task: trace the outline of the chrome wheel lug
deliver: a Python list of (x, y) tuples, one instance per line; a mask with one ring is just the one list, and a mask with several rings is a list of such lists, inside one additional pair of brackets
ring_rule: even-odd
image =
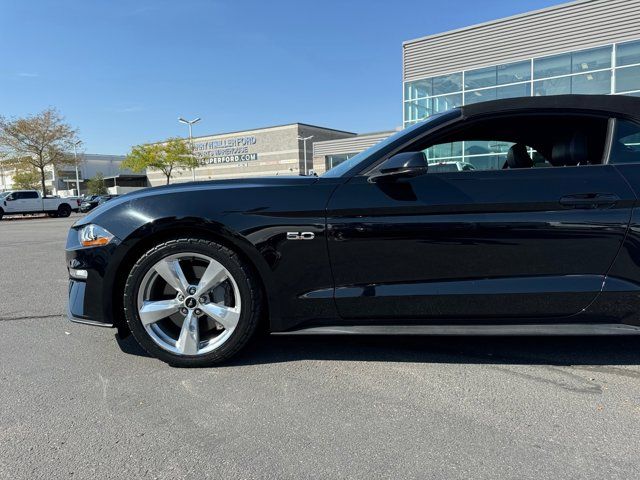
[(180, 309), (181, 314), (186, 315), (188, 314), (188, 309), (183, 307), (183, 308)]
[(198, 316), (202, 315), (202, 310), (198, 309), (197, 310), (196, 308), (194, 313)]
[(192, 295), (196, 293), (196, 287), (192, 287), (194, 286), (190, 287), (189, 287), (188, 291), (189, 295)]
[(179, 294), (177, 298), (179, 302), (180, 300), (181, 302), (184, 301), (184, 296), (180, 294)]
[(203, 296), (199, 298), (199, 303), (203, 304), (207, 303), (207, 298), (204, 296)]

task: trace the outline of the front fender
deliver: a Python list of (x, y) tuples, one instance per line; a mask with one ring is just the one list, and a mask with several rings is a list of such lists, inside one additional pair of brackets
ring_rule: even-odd
[(195, 217), (178, 218), (170, 217), (159, 219), (141, 226), (126, 237), (113, 253), (114, 257), (111, 263), (115, 269), (111, 272), (107, 272), (106, 284), (112, 284), (121, 272), (121, 265), (131, 266), (131, 262), (127, 261), (128, 257), (136, 258), (153, 245), (165, 239), (181, 235), (188, 236), (199, 236), (216, 241), (236, 252), (255, 269), (263, 285), (270, 309), (270, 314), (276, 319), (279, 315), (277, 298), (271, 287), (273, 283), (273, 273), (266, 259), (261, 255), (256, 246), (240, 233), (219, 222)]
[[(331, 290), (333, 286), (326, 243), (325, 208), (328, 197), (335, 187), (334, 183), (311, 183), (307, 181), (298, 185), (286, 186), (268, 185), (256, 188), (208, 189), (202, 187), (122, 198), (117, 202), (105, 208), (110, 202), (100, 207), (76, 224), (75, 229), (87, 223), (95, 223), (105, 228), (122, 241), (115, 251), (105, 274), (105, 288), (119, 288), (118, 282), (123, 269), (130, 268), (132, 258), (140, 255), (155, 242), (173, 235), (202, 235), (217, 241), (234, 250), (253, 266), (259, 276), (265, 291), (272, 330), (279, 331), (288, 329), (305, 320), (335, 317), (335, 306), (332, 297), (307, 295), (311, 292)], [(315, 235), (312, 241), (299, 242), (287, 240), (287, 232), (311, 232)]]

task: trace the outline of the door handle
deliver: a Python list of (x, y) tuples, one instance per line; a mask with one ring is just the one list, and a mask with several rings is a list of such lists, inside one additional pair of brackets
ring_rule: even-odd
[(559, 201), (560, 204), (565, 207), (579, 209), (587, 209), (610, 208), (614, 206), (620, 199), (617, 195), (613, 194), (591, 193), (587, 193), (585, 194), (581, 194), (569, 195), (562, 197)]

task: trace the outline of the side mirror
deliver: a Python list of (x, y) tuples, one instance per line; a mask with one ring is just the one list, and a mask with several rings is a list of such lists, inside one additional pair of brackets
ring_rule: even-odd
[(10, 195), (6, 197), (6, 201), (11, 201), (15, 200), (15, 198), (13, 194), (11, 195)]
[(419, 176), (427, 173), (428, 167), (428, 163), (424, 152), (420, 151), (418, 152), (406, 152), (397, 154), (386, 160), (380, 167), (378, 173), (369, 178), (369, 182), (378, 182), (384, 179), (388, 179), (392, 181), (401, 178), (409, 178)]

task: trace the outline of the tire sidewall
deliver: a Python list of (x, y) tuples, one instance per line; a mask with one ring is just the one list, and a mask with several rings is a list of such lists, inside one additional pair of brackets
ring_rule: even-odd
[[(144, 254), (131, 269), (125, 286), (123, 299), (127, 324), (138, 343), (150, 354), (173, 366), (210, 366), (226, 359), (236, 353), (247, 341), (255, 331), (257, 322), (257, 311), (255, 290), (252, 286), (252, 275), (236, 254), (216, 243), (205, 240), (184, 238), (169, 241), (156, 246)], [(224, 344), (209, 353), (195, 356), (181, 356), (165, 350), (155, 343), (143, 326), (138, 313), (137, 302), (139, 289), (146, 273), (159, 261), (168, 256), (183, 253), (197, 253), (209, 256), (223, 265), (235, 279), (241, 298), (241, 312), (238, 325)]]
[(65, 218), (70, 216), (71, 212), (71, 208), (66, 204), (63, 204), (58, 207), (57, 214), (60, 218), (61, 217)]

